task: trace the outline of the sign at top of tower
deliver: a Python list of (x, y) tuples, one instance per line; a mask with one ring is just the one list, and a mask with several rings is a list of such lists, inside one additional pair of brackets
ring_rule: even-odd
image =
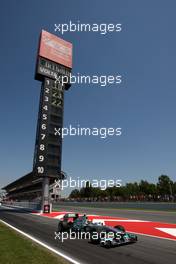
[(60, 64), (69, 68), (72, 68), (72, 43), (71, 43), (60, 38), (46, 31), (42, 30), (41, 35), (39, 46), (39, 50), (38, 55), (41, 57), (45, 58), (54, 62)]

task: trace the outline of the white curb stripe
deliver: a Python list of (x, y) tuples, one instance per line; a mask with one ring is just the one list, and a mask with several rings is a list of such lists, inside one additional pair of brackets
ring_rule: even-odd
[(168, 234), (176, 237), (176, 228), (160, 228), (154, 227), (160, 231), (164, 232)]
[(149, 222), (151, 221), (139, 220), (127, 219), (123, 220), (115, 219), (110, 219), (104, 218), (106, 219), (103, 218), (101, 219), (96, 219), (98, 222), (98, 220), (108, 222)]
[(81, 264), (81, 263), (66, 255), (58, 251), (50, 246), (49, 246), (41, 241), (30, 235), (11, 225), (4, 221), (0, 219), (0, 223), (1, 222), (9, 227), (23, 235), (28, 238), (32, 240), (38, 244), (42, 246), (56, 254), (71, 262), (72, 263), (77, 264)]
[(168, 240), (176, 242), (176, 239), (162, 237), (153, 235), (149, 235), (144, 233), (142, 233), (131, 231), (126, 230), (126, 232), (127, 232), (140, 235), (144, 236), (149, 237), (155, 238)]

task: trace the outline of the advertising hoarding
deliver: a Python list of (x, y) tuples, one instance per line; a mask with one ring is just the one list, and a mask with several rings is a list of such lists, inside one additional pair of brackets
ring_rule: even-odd
[(69, 68), (72, 68), (72, 43), (71, 43), (60, 38), (44, 30), (42, 30), (40, 40), (38, 54), (38, 56), (48, 59), (54, 62), (62, 65)]

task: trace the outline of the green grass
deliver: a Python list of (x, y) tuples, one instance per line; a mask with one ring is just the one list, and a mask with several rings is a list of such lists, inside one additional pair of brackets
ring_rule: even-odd
[(3, 224), (0, 223), (0, 263), (3, 264), (57, 264), (66, 264), (70, 263), (68, 262), (62, 258), (51, 253), (45, 249), (35, 243), (12, 230), (8, 227)]

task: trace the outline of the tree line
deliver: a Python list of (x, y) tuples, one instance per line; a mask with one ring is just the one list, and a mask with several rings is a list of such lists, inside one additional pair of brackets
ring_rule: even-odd
[(131, 183), (127, 183), (123, 186), (119, 187), (108, 187), (104, 190), (102, 190), (98, 187), (99, 188), (93, 188), (89, 182), (86, 183), (86, 186), (80, 189), (75, 189), (70, 193), (69, 198), (73, 200), (79, 200), (102, 201), (176, 201), (176, 182), (172, 181), (169, 176), (165, 175), (159, 176), (156, 184), (150, 183), (145, 180), (141, 180), (138, 184), (138, 182)]

